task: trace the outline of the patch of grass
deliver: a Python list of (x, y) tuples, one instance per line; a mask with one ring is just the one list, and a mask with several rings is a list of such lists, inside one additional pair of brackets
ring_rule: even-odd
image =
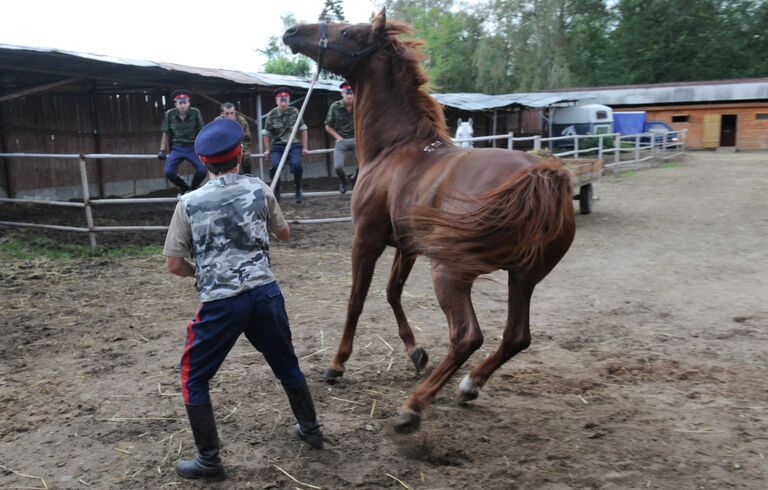
[(31, 260), (39, 258), (45, 258), (58, 261), (67, 261), (96, 256), (104, 256), (112, 258), (149, 256), (162, 254), (162, 245), (128, 245), (108, 249), (98, 248), (93, 251), (89, 245), (68, 243), (56, 240), (43, 236), (10, 233), (0, 238), (0, 261), (12, 259), (17, 260)]
[(637, 172), (636, 170), (628, 170), (624, 171), (621, 171), (618, 175), (621, 177), (630, 177), (634, 176)]
[(681, 164), (677, 162), (669, 161), (667, 162), (663, 162), (658, 165), (659, 168), (677, 168), (681, 167)]

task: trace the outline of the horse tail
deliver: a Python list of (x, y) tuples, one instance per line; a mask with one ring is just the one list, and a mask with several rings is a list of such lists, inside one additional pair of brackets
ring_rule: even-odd
[(571, 194), (571, 173), (558, 160), (539, 161), (526, 169), (521, 169), (494, 189), (475, 199), (481, 205), (466, 213), (457, 213), (426, 206), (417, 206), (410, 217), (413, 228), (413, 243), (419, 252), (442, 263), (452, 271), (465, 276), (475, 276), (502, 268), (524, 273), (542, 262), (544, 247), (550, 242), (570, 235), (569, 244), (574, 230), (574, 211)]

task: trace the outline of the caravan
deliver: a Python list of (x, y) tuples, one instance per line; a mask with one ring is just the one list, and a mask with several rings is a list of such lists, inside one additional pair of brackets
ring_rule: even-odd
[(552, 107), (550, 110), (550, 116), (549, 133), (551, 137), (561, 136), (610, 134), (612, 132), (613, 126), (613, 111), (610, 107), (599, 104), (585, 104), (566, 107)]

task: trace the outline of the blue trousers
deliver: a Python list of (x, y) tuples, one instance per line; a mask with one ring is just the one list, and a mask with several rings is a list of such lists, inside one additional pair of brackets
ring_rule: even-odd
[(278, 284), (276, 281), (250, 290), (233, 297), (203, 303), (197, 317), (188, 324), (186, 342), (181, 364), (183, 397), (186, 404), (204, 404), (209, 402), (209, 382), (243, 332), (252, 345), (261, 352), (275, 375), (286, 388), (293, 388), (302, 384), (304, 377), (293, 348), (289, 324), (282, 294)]
[[(286, 163), (290, 166), (291, 173), (296, 174), (301, 174), (302, 170), (301, 159), (302, 145), (298, 143), (293, 143), (291, 146), (288, 154)], [(272, 145), (270, 155), (272, 168), (276, 169), (279, 164), (286, 145), (282, 144)]]
[[(180, 178), (177, 174), (177, 167), (185, 160), (189, 161), (193, 166), (195, 170), (195, 175), (193, 179), (198, 185), (204, 180), (207, 175), (207, 169), (194, 151), (194, 145), (174, 145), (167, 157), (164, 164), (164, 174), (174, 184), (179, 185)], [(191, 187), (196, 187), (196, 184)]]

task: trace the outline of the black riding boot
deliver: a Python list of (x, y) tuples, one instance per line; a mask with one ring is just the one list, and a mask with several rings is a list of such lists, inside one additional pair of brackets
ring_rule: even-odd
[(315, 449), (323, 449), (323, 436), (318, 423), (310, 391), (307, 383), (304, 380), (301, 385), (293, 388), (284, 388), (293, 412), (297, 420), (296, 430), (296, 434), (298, 438), (306, 442)]
[(179, 188), (181, 195), (191, 190), (189, 186), (184, 179), (177, 175), (167, 176), (167, 177), (171, 182)]
[(303, 172), (299, 171), (294, 173), (295, 193), (295, 201), (298, 205), (303, 202), (302, 183), (302, 173)]
[(191, 185), (191, 189), (193, 190), (197, 189), (207, 176), (208, 175), (204, 173), (200, 174), (196, 173), (193, 178)]
[(347, 192), (347, 178), (345, 173), (344, 172), (343, 168), (341, 168), (336, 170), (337, 175), (340, 180), (339, 191), (342, 195), (343, 194)]
[[(277, 202), (280, 202), (281, 199), (280, 194), (280, 183), (279, 178), (274, 189), (274, 192)], [(276, 172), (276, 167), (272, 167), (270, 171), (270, 182), (274, 181)]]
[(202, 479), (210, 481), (220, 481), (226, 478), (225, 472), (219, 456), (219, 443), (214, 414), (211, 403), (205, 404), (189, 404), (185, 405), (196, 446), (199, 453), (197, 457), (191, 460), (182, 460), (176, 464), (176, 473), (184, 478), (195, 479)]

